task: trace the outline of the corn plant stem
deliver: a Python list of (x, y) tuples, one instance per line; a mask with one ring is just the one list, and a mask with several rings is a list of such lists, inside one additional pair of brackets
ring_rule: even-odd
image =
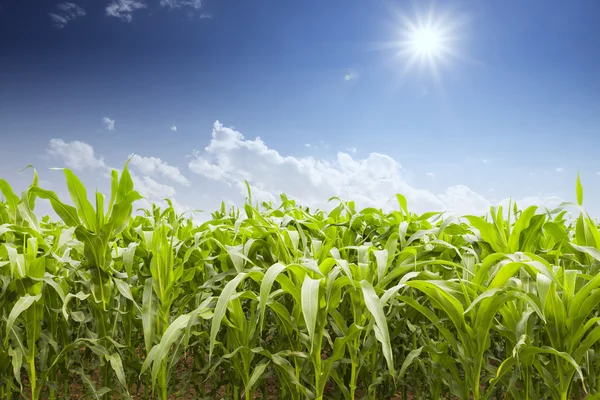
[(481, 372), (483, 361), (483, 351), (481, 351), (479, 355), (474, 359), (476, 359), (475, 363), (475, 367), (473, 371), (473, 400), (479, 400), (481, 397)]
[(530, 398), (531, 384), (529, 367), (527, 364), (524, 369), (525, 381), (525, 400), (529, 400)]
[[(371, 382), (375, 382), (377, 378), (377, 350), (376, 346), (373, 350), (372, 348), (371, 357)], [(375, 386), (373, 386), (372, 399), (377, 399), (377, 390)]]
[(30, 320), (30, 325), (27, 331), (27, 339), (29, 350), (28, 360), (29, 364), (29, 372), (32, 400), (36, 400), (40, 397), (37, 389), (37, 378), (35, 361), (36, 353), (37, 353), (36, 346), (35, 330), (39, 328), (36, 324), (37, 324), (37, 318), (38, 308), (37, 304), (36, 303), (26, 311), (27, 318)]
[(35, 347), (33, 350), (33, 354), (30, 353), (29, 357), (30, 379), (30, 386), (31, 390), (32, 400), (36, 400), (38, 399), (37, 390), (37, 379), (36, 375), (35, 358)]
[[(98, 314), (98, 325), (99, 337), (101, 338), (101, 342), (107, 349), (110, 342), (107, 339), (108, 335), (108, 331), (106, 327), (106, 319), (110, 314), (104, 310), (100, 307), (94, 307), (96, 310), (96, 314)], [(100, 367), (100, 385), (103, 387), (111, 387), (110, 384), (111, 377), (110, 372), (110, 365), (108, 362), (104, 362)], [(105, 394), (101, 397), (104, 399), (108, 399), (108, 394)]]
[(565, 385), (564, 374), (561, 360), (556, 360), (557, 369), (559, 377), (559, 381), (560, 399), (563, 400), (567, 400), (568, 398), (568, 385), (569, 384)]
[(322, 323), (318, 323), (312, 350), (313, 354), (313, 359), (315, 363), (315, 385), (316, 391), (315, 395), (317, 400), (322, 399), (325, 387), (325, 382), (322, 381), (323, 373), (321, 353), (322, 353), (322, 343), (323, 337), (324, 327)]
[(353, 400), (355, 398), (356, 384), (357, 364), (357, 360), (353, 357), (351, 366), (350, 387), (350, 396)]
[[(202, 362), (201, 354), (198, 347), (195, 347), (192, 349), (193, 353), (193, 359), (194, 371), (198, 371), (202, 370)], [(194, 386), (197, 394), (203, 393), (204, 391), (200, 388), (201, 383), (201, 379), (193, 379), (194, 383)]]
[(168, 393), (167, 370), (167, 358), (161, 362), (161, 367), (158, 376), (159, 400), (168, 400)]

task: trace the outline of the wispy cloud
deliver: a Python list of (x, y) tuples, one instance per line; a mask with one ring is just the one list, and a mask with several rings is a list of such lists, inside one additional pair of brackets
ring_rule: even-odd
[(171, 131), (176, 132), (177, 132), (177, 127), (174, 125), (173, 124), (170, 128)]
[(190, 7), (194, 9), (198, 9), (202, 8), (202, 5), (203, 1), (201, 0), (161, 0), (160, 3), (161, 6), (171, 8), (171, 9), (176, 8)]
[[(322, 140), (318, 142), (320, 143), (315, 144), (307, 143), (304, 144), (305, 147), (315, 149), (315, 150), (328, 149), (329, 145)], [(348, 151), (352, 153), (356, 153), (356, 149), (352, 147), (345, 149)]]
[(103, 117), (102, 120), (103, 123), (107, 130), (112, 131), (115, 129), (115, 120), (111, 119), (107, 117)]
[(346, 82), (358, 79), (359, 75), (356, 71), (348, 71), (344, 76), (344, 81), (346, 81)]
[(53, 22), (54, 26), (60, 29), (64, 28), (68, 23), (78, 18), (86, 15), (85, 10), (76, 4), (71, 2), (65, 2), (56, 5), (57, 12), (48, 14)]
[(427, 172), (426, 175), (427, 176), (432, 178), (435, 177), (435, 173), (431, 172)]
[(118, 18), (122, 20), (127, 22), (131, 22), (133, 18), (133, 13), (137, 10), (142, 9), (148, 7), (143, 1), (133, 0), (113, 0), (106, 8), (106, 15)]
[(565, 170), (561, 167), (557, 168), (556, 167), (556, 172), (560, 172), (559, 173), (564, 171)]

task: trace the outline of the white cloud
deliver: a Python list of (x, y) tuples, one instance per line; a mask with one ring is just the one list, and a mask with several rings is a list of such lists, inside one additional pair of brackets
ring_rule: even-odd
[(160, 200), (166, 198), (171, 198), (175, 196), (176, 192), (175, 188), (168, 185), (162, 184), (147, 176), (139, 177), (134, 173), (132, 173), (131, 176), (134, 184), (134, 188), (143, 196), (147, 198), (149, 201), (153, 201)]
[(171, 8), (171, 9), (176, 8), (190, 7), (194, 9), (200, 9), (202, 6), (202, 0), (161, 0), (160, 3), (161, 6)]
[(358, 79), (359, 76), (357, 72), (355, 71), (348, 71), (344, 76), (344, 81), (346, 81), (346, 82)]
[(230, 181), (229, 176), (220, 166), (213, 164), (208, 160), (202, 156), (201, 156), (199, 152), (195, 152), (196, 159), (192, 161), (188, 165), (191, 171), (198, 174), (214, 180), (221, 181)]
[(238, 187), (241, 194), (245, 193), (244, 180), (248, 180), (252, 186), (256, 197), (276, 199), (280, 193), (284, 193), (304, 204), (323, 208), (327, 208), (327, 199), (333, 196), (355, 200), (359, 206), (372, 206), (385, 208), (396, 207), (394, 197), (396, 193), (405, 194), (412, 210), (420, 212), (450, 208), (462, 213), (467, 209), (485, 212), (490, 203), (481, 196), (462, 185), (448, 188), (443, 194), (437, 196), (430, 192), (412, 187), (406, 182), (401, 165), (390, 157), (382, 154), (372, 153), (365, 159), (355, 159), (347, 153), (339, 152), (334, 160), (318, 160), (312, 157), (300, 157), (284, 156), (274, 150), (267, 147), (261, 139), (246, 140), (241, 133), (216, 122), (213, 128), (211, 143), (203, 151), (194, 153), (195, 159), (189, 163), (190, 170), (211, 179), (225, 182), (231, 186)]
[(357, 151), (356, 147), (350, 147), (346, 149), (346, 150), (352, 154), (355, 154)]
[(171, 131), (177, 132), (177, 127), (174, 125), (173, 124), (170, 128)]
[(102, 120), (103, 123), (107, 130), (112, 131), (115, 129), (115, 120), (111, 119), (107, 117), (103, 117)]
[(142, 9), (148, 7), (144, 2), (137, 0), (114, 0), (105, 8), (106, 15), (118, 18), (124, 21), (131, 22), (133, 18), (133, 13), (137, 10)]
[[(395, 198), (395, 193), (402, 193), (406, 198), (412, 211), (419, 212), (448, 210), (458, 214), (485, 214), (495, 202), (484, 197), (464, 185), (451, 186), (438, 195), (412, 186), (407, 182), (406, 172), (396, 160), (384, 154), (374, 153), (363, 159), (354, 158), (349, 153), (339, 152), (334, 159), (328, 160), (305, 157), (285, 156), (270, 148), (259, 138), (253, 140), (245, 139), (241, 133), (216, 121), (213, 127), (212, 138), (205, 150), (193, 152), (194, 159), (189, 163), (190, 170), (209, 179), (225, 183), (229, 187), (237, 189), (240, 196), (246, 196), (245, 179), (251, 184), (254, 200), (277, 200), (280, 193), (285, 193), (302, 204), (326, 209), (331, 207), (326, 200), (333, 196), (355, 200), (357, 207), (376, 207), (389, 210), (398, 207)], [(532, 204), (543, 205), (556, 204), (558, 198), (529, 197), (522, 200), (524, 206)]]
[(106, 169), (107, 167), (103, 159), (104, 158), (97, 158), (92, 147), (87, 143), (79, 141), (66, 142), (61, 139), (51, 139), (47, 150), (47, 154), (52, 157), (62, 159), (65, 166), (74, 170), (82, 170), (87, 168), (92, 169), (101, 168)]
[[(80, 178), (85, 182), (86, 174), (81, 171), (90, 170), (86, 178), (104, 176), (108, 180), (110, 176), (109, 172), (112, 168), (106, 165), (103, 158), (96, 155), (93, 147), (84, 142), (78, 141), (66, 142), (61, 139), (51, 139), (46, 151), (51, 158), (59, 159), (62, 163), (59, 167), (67, 167), (77, 171)], [(134, 209), (150, 207), (151, 203), (156, 203), (163, 207), (167, 206), (163, 199), (170, 199), (177, 213), (193, 211), (192, 207), (179, 203), (175, 197), (177, 193), (174, 187), (159, 182), (146, 175), (139, 176), (137, 172), (130, 168), (130, 173), (135, 189), (145, 198), (134, 203)], [(181, 183), (189, 184), (186, 178), (182, 176), (177, 168), (171, 166), (157, 158), (149, 157), (138, 157), (130, 163), (137, 163), (142, 167), (135, 169), (143, 173), (158, 173)], [(40, 184), (47, 189), (54, 186), (53, 182), (40, 180)], [(198, 196), (206, 201), (206, 195)], [(115, 168), (121, 173), (121, 168)], [(60, 185), (56, 188), (60, 191)]]
[(487, 159), (483, 159), (480, 161), (484, 164), (488, 164), (488, 160)]
[(65, 27), (68, 23), (78, 18), (86, 15), (85, 10), (76, 4), (71, 2), (64, 2), (56, 5), (57, 10), (56, 13), (50, 13), (49, 15), (53, 22), (55, 26), (61, 29)]
[(155, 176), (156, 175), (160, 175), (174, 182), (181, 184), (188, 187), (190, 184), (189, 180), (183, 175), (177, 167), (170, 165), (159, 158), (153, 157), (144, 157), (136, 155), (133, 155), (131, 159), (130, 164), (137, 168), (141, 172), (147, 175)]
[(556, 168), (556, 172), (560, 172), (559, 173), (564, 171), (564, 169), (560, 167), (558, 168)]
[(439, 197), (444, 204), (446, 209), (458, 214), (483, 213), (487, 212), (491, 204), (491, 202), (464, 185), (458, 185), (447, 188)]
[[(530, 206), (537, 206), (541, 208), (553, 209), (559, 206), (564, 200), (557, 196), (547, 196), (543, 197), (539, 196), (528, 196), (523, 198), (516, 201), (517, 204), (520, 209), (524, 209)], [(497, 203), (505, 208), (509, 205), (509, 199), (504, 199)], [(514, 198), (512, 202), (514, 205)]]
[(427, 176), (432, 178), (435, 177), (435, 173), (431, 172), (427, 172), (426, 175)]
[[(192, 210), (176, 201), (180, 200), (210, 211), (221, 199), (232, 201), (239, 206), (246, 194), (245, 179), (251, 184), (254, 201), (268, 200), (277, 201), (281, 192), (303, 204), (314, 208), (329, 209), (336, 203), (328, 203), (327, 199), (333, 196), (355, 201), (358, 207), (377, 207), (385, 210), (398, 209), (394, 194), (401, 193), (407, 198), (410, 210), (418, 213), (447, 210), (457, 214), (486, 214), (492, 204), (508, 204), (508, 199), (499, 200), (489, 199), (464, 185), (451, 186), (436, 194), (415, 187), (409, 180), (410, 174), (394, 159), (384, 154), (372, 153), (362, 159), (345, 152), (339, 152), (333, 158), (297, 157), (284, 155), (266, 145), (260, 138), (246, 140), (240, 132), (224, 126), (217, 121), (214, 125), (210, 142), (202, 151), (196, 151), (188, 165), (191, 171), (208, 178), (204, 185), (211, 197), (188, 193), (179, 194), (174, 187), (157, 181), (157, 176), (188, 186), (190, 181), (177, 168), (156, 157), (133, 156), (131, 162), (131, 173), (136, 189), (147, 198), (139, 206), (170, 198), (179, 212)], [(48, 155), (61, 161), (64, 166), (77, 170), (88, 170), (89, 177), (108, 176), (109, 168), (89, 144), (80, 141), (66, 142), (60, 139), (51, 139), (47, 151)], [(527, 197), (517, 201), (521, 209), (531, 204), (553, 209), (563, 201), (557, 196), (546, 197), (538, 195)]]

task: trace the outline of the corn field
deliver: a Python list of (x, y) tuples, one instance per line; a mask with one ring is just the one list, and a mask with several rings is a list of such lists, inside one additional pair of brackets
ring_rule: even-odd
[[(409, 212), (405, 198), (397, 194), (398, 210), (386, 213), (374, 208), (357, 210), (353, 202), (334, 198), (331, 212), (312, 211), (281, 195), (281, 204), (253, 204), (250, 191), (242, 209), (222, 207), (201, 225), (167, 207), (153, 206), (135, 214), (134, 202), (142, 198), (135, 190), (126, 164), (122, 172), (112, 171), (110, 200), (98, 192), (91, 203), (82, 182), (68, 169), (63, 170), (70, 196), (69, 203), (39, 186), (35, 170), (33, 182), (19, 197), (5, 180), (0, 180), (3, 201), (0, 205), (0, 399), (42, 399), (92, 398), (97, 399), (554, 399), (600, 399), (600, 233), (596, 222), (583, 210), (583, 188), (577, 178), (575, 213), (571, 218), (564, 206), (552, 211), (510, 206), (493, 208), (487, 216), (448, 217), (436, 211), (419, 215)], [(37, 218), (34, 208), (39, 201), (48, 201), (60, 219)]]

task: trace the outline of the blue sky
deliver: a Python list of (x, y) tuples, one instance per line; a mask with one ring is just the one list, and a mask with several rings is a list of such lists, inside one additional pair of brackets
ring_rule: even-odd
[[(283, 191), (307, 204), (323, 206), (330, 195), (356, 198), (360, 205), (384, 207), (395, 191), (403, 191), (414, 210), (449, 209), (458, 212), (485, 212), (486, 208), (512, 197), (527, 205), (555, 206), (562, 200), (573, 200), (576, 171), (581, 170), (589, 212), (600, 217), (600, 61), (600, 3), (596, 1), (446, 1), (432, 2), (335, 0), (298, 2), (267, 0), (73, 0), (68, 1), (0, 0), (0, 175), (21, 191), (29, 182), (31, 173), (17, 171), (29, 163), (37, 167), (44, 184), (66, 197), (62, 175), (48, 167), (72, 167), (90, 187), (108, 191), (107, 169), (120, 168), (131, 153), (137, 154), (132, 167), (139, 188), (151, 202), (166, 196), (174, 198), (182, 211), (193, 208), (213, 209), (223, 200), (238, 204), (245, 194), (244, 179), (249, 180), (259, 197), (270, 198)], [(405, 70), (413, 48), (399, 54), (412, 33), (404, 31), (403, 18), (414, 21), (430, 16), (440, 25), (435, 34), (450, 28), (449, 54), (437, 54), (437, 75), (423, 62)]]

